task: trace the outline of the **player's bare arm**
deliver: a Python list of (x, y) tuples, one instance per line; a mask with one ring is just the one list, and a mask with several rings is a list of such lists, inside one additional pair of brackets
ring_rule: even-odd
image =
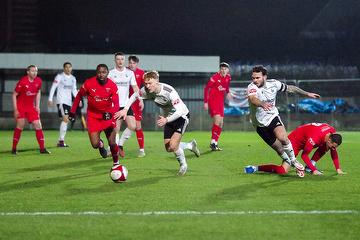
[(288, 85), (287, 92), (292, 93), (296, 93), (302, 95), (304, 95), (311, 98), (320, 98), (320, 95), (315, 93), (312, 93), (305, 91), (302, 89), (296, 86), (292, 85)]
[(39, 114), (40, 112), (40, 103), (41, 95), (41, 91), (39, 90), (37, 94), (35, 103), (36, 109), (38, 112)]
[(16, 120), (19, 114), (17, 107), (17, 99), (18, 93), (15, 91), (14, 91), (12, 96), (13, 104), (14, 112), (14, 116), (15, 120)]
[(207, 112), (208, 108), (208, 103), (204, 103), (204, 110), (206, 110)]
[(265, 111), (272, 110), (270, 109), (274, 106), (270, 103), (259, 100), (255, 95), (251, 95), (248, 97), (250, 102), (255, 105), (259, 107), (262, 107)]

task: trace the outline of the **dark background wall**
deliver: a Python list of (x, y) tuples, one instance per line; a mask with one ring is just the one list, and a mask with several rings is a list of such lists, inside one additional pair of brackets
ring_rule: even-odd
[(354, 64), (359, 66), (359, 40), (360, 20), (358, 14), (360, 3), (356, 0), (250, 0), (208, 1), (204, 0), (190, 1), (179, 0), (171, 1), (125, 1), (107, 0), (103, 1), (39, 0), (4, 0), (5, 4), (1, 16), (1, 29), (5, 29), (5, 37), (0, 42), (3, 51), (10, 52), (55, 52), (107, 53), (121, 50), (129, 53), (150, 54), (201, 55), (220, 55), (222, 59), (229, 61), (241, 60), (246, 61), (270, 61), (274, 62), (315, 61), (338, 64)]

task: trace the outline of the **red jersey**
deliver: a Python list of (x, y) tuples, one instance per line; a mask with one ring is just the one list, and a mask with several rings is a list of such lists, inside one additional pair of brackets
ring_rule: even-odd
[(119, 102), (118, 89), (115, 83), (108, 78), (107, 81), (104, 85), (99, 84), (96, 76), (86, 80), (79, 91), (74, 101), (74, 102), (70, 112), (75, 113), (78, 105), (82, 96), (87, 96), (87, 100), (88, 104), (87, 111), (89, 117), (98, 118), (102, 118), (102, 113), (107, 112), (114, 113), (119, 110)]
[[(144, 85), (144, 80), (143, 76), (145, 72), (145, 71), (139, 68), (135, 68), (137, 69), (134, 71), (133, 70), (136, 79), (137, 85), (139, 89)], [(129, 96), (130, 96), (134, 93), (132, 87), (130, 87)]]
[(19, 111), (34, 107), (34, 101), (37, 95), (41, 89), (42, 83), (42, 82), (41, 78), (37, 77), (32, 81), (30, 81), (28, 76), (23, 76), (18, 82), (15, 88), (15, 92), (17, 92), (18, 93), (17, 98), (17, 107)]
[[(316, 171), (316, 167), (312, 165), (310, 160), (309, 155), (314, 148), (318, 148), (314, 154), (313, 159), (315, 155), (315, 157), (319, 158), (325, 154), (327, 150), (326, 148), (325, 137), (327, 134), (336, 132), (335, 128), (327, 124), (323, 123), (310, 123), (298, 127), (289, 134), (288, 137), (292, 144), (294, 151), (296, 156), (302, 149), (302, 154), (301, 156), (305, 163), (309, 166), (312, 171)], [(330, 149), (332, 159), (336, 169), (340, 168), (339, 164), (338, 155), (336, 149)], [(318, 160), (317, 158), (312, 160)]]
[(216, 72), (210, 79), (206, 85), (204, 89), (204, 103), (213, 102), (215, 102), (220, 103), (218, 102), (224, 103), (224, 101), (225, 93), (229, 93), (229, 87), (231, 79), (231, 78), (230, 74), (228, 74), (224, 77), (221, 76), (219, 72)]

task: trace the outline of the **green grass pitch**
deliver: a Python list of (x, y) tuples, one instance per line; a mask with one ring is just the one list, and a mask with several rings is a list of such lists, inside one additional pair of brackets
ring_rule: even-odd
[(178, 164), (173, 155), (164, 150), (162, 132), (145, 132), (146, 158), (137, 158), (137, 143), (134, 135), (125, 145), (126, 157), (121, 162), (130, 170), (127, 182), (119, 184), (113, 183), (109, 177), (109, 171), (112, 165), (111, 159), (102, 159), (97, 151), (91, 148), (86, 132), (76, 131), (68, 132), (67, 137), (68, 148), (56, 148), (58, 131), (45, 131), (46, 146), (53, 153), (47, 156), (39, 154), (34, 131), (24, 131), (18, 147), (19, 153), (16, 157), (10, 154), (12, 135), (12, 131), (0, 131), (0, 239), (358, 239), (360, 232), (360, 170), (359, 166), (360, 144), (360, 134), (356, 132), (343, 132), (344, 142), (339, 148), (340, 164), (347, 175), (337, 176), (328, 153), (318, 164), (319, 169), (324, 170), (324, 176), (313, 176), (307, 175), (302, 179), (298, 178), (294, 171), (284, 176), (272, 174), (243, 174), (243, 167), (250, 164), (271, 163), (280, 164), (279, 157), (253, 132), (223, 132), (220, 141), (223, 152), (209, 152), (209, 145), (210, 132), (187, 132), (182, 139), (189, 141), (193, 138), (197, 139), (202, 155), (197, 159), (190, 151), (186, 152), (189, 168), (188, 173), (182, 177), (176, 176)]

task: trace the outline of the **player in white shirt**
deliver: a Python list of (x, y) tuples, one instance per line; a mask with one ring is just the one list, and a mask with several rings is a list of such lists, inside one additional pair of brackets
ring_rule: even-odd
[(155, 71), (151, 71), (144, 74), (144, 87), (138, 92), (134, 92), (124, 109), (115, 114), (115, 118), (127, 118), (127, 113), (131, 105), (136, 99), (140, 99), (141, 106), (143, 106), (142, 99), (147, 99), (152, 100), (159, 106), (162, 111), (162, 113), (157, 121), (157, 125), (160, 127), (164, 127), (164, 143), (165, 147), (168, 152), (174, 152), (175, 155), (180, 165), (178, 175), (184, 175), (187, 170), (187, 164), (184, 152), (185, 148), (193, 152), (198, 157), (200, 156), (200, 152), (197, 146), (196, 140), (194, 139), (190, 142), (186, 143), (181, 141), (182, 136), (185, 132), (187, 126), (189, 122), (189, 111), (187, 107), (183, 102), (174, 88), (170, 85), (159, 82), (159, 74)]
[(320, 98), (319, 94), (306, 92), (298, 87), (291, 85), (287, 85), (274, 79), (267, 79), (267, 71), (265, 67), (261, 66), (255, 66), (252, 70), (252, 83), (249, 84), (247, 89), (250, 108), (251, 120), (257, 132), (264, 141), (276, 151), (283, 160), (283, 164), (288, 164), (294, 166), (299, 177), (304, 177), (304, 166), (296, 160), (291, 142), (288, 139), (286, 130), (280, 118), (279, 113), (276, 107), (276, 96), (278, 92), (285, 92), (301, 94), (311, 98)]
[[(126, 105), (129, 99), (129, 92), (131, 86), (134, 92), (138, 92), (139, 90), (136, 81), (135, 77), (134, 72), (129, 69), (125, 67), (125, 54), (121, 52), (117, 52), (115, 55), (115, 68), (110, 71), (108, 77), (110, 79), (116, 84), (118, 88), (119, 102), (120, 110), (122, 110)], [(122, 119), (118, 119), (116, 125), (115, 132), (116, 130), (116, 142), (119, 146), (119, 154), (122, 158), (126, 155), (123, 149), (124, 142), (130, 137), (132, 133), (136, 128), (136, 123), (134, 115), (132, 109), (130, 108), (127, 114), (128, 116), (125, 121), (127, 126), (122, 135), (119, 139), (119, 134), (121, 126), (123, 121)]]
[(65, 142), (65, 137), (69, 120), (68, 116), (72, 105), (72, 96), (76, 97), (77, 93), (76, 78), (72, 74), (72, 64), (69, 62), (65, 62), (63, 65), (63, 72), (56, 75), (51, 88), (48, 100), (48, 104), (51, 108), (54, 105), (53, 98), (55, 91), (57, 90), (56, 100), (58, 109), (58, 115), (62, 120), (60, 124), (59, 135), (59, 141), (57, 145), (59, 147), (69, 147)]

